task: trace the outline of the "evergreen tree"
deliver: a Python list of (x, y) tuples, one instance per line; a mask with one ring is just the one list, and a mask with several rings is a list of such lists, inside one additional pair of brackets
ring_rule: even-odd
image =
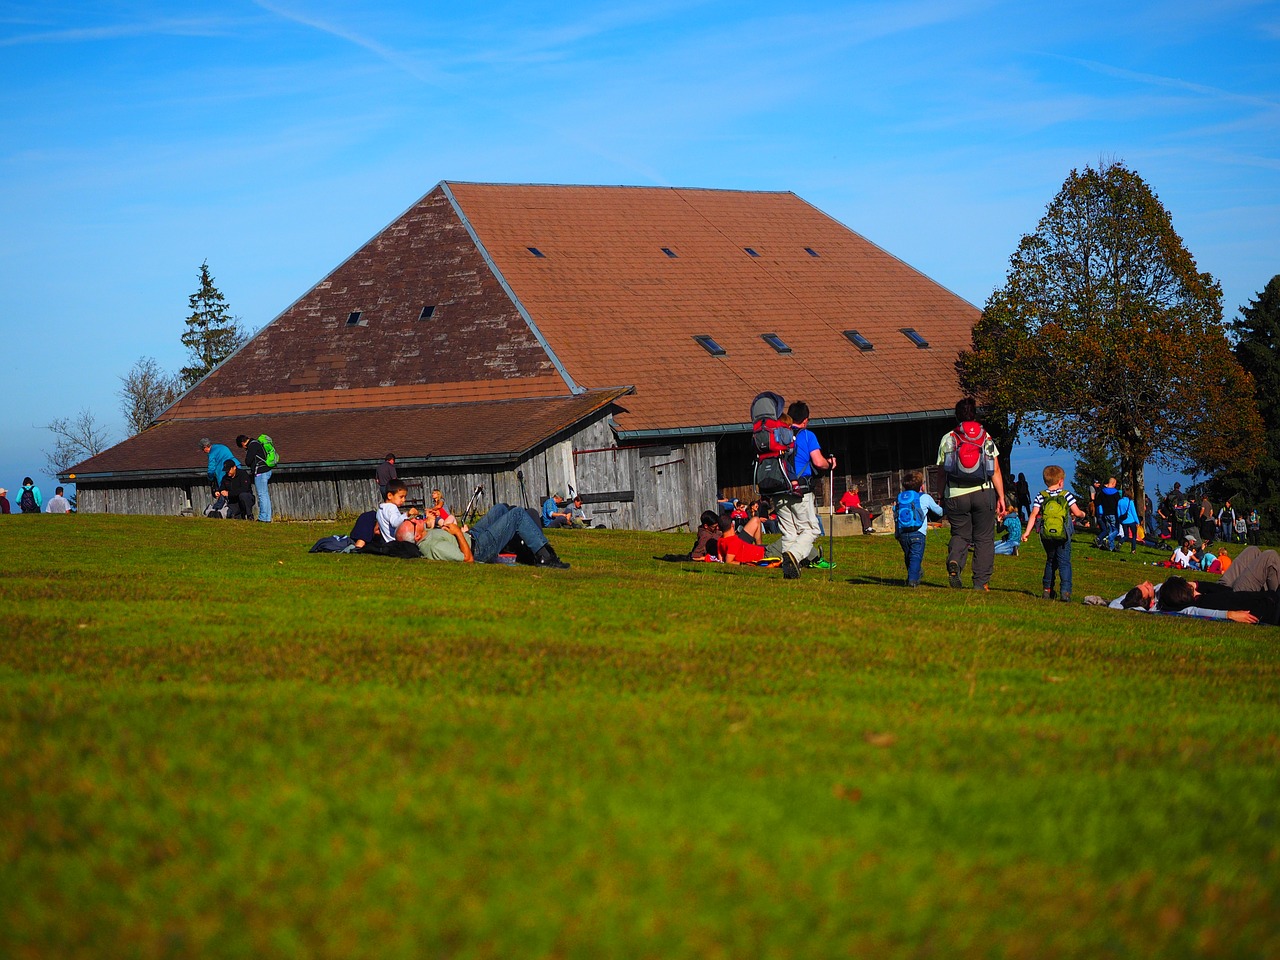
[(1090, 444), (1122, 466), (1118, 477), (1142, 499), (1144, 464), (1154, 461), (1166, 467), (1208, 474), (1248, 466), (1257, 454), (1263, 432), (1251, 380), (1233, 354), (1223, 325), (1220, 287), (1210, 274), (1199, 272), (1159, 199), (1139, 175), (1117, 162), (1071, 173), (1032, 234), (1024, 235), (1011, 259), (1005, 285), (991, 296), (974, 331), (973, 347), (956, 361), (962, 385), (1016, 432), (1023, 429), (1045, 446), (1079, 450)]
[(1253, 469), (1236, 473), (1230, 479), (1230, 488), (1223, 491), (1226, 496), (1234, 495), (1237, 507), (1257, 508), (1261, 514), (1264, 529), (1273, 532), (1280, 528), (1280, 274), (1272, 278), (1250, 305), (1240, 307), (1241, 318), (1232, 325), (1237, 338), (1235, 353), (1242, 367), (1253, 376), (1256, 402), (1264, 424), (1265, 436), (1257, 463)]
[(200, 287), (189, 299), (190, 316), (186, 320), (187, 330), (182, 334), (181, 341), (190, 353), (190, 364), (182, 368), (180, 375), (184, 385), (189, 387), (232, 354), (248, 338), (237, 319), (232, 317), (225, 297), (214, 284), (205, 260), (200, 269)]

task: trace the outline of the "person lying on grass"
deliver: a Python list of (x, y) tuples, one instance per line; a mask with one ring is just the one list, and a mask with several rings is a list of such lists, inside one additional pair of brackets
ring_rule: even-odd
[(524, 509), (499, 502), (468, 530), (461, 528), (452, 517), (446, 523), (432, 510), (421, 518), (406, 518), (397, 529), (397, 540), (416, 543), (423, 557), (428, 559), (472, 563), (495, 563), (505, 548), (512, 545), (518, 557), (525, 556), (529, 564), (550, 569), (569, 569), (569, 565), (559, 558), (538, 524)]
[[(1229, 620), (1237, 622), (1254, 624), (1258, 622), (1258, 617), (1247, 610), (1231, 610), (1206, 608), (1191, 604), (1187, 605), (1176, 611), (1161, 608), (1159, 604), (1164, 584), (1154, 584), (1150, 581), (1145, 581), (1134, 587), (1124, 595), (1111, 601), (1108, 606), (1113, 609), (1158, 613), (1171, 613), (1208, 619)], [(1170, 592), (1171, 596), (1178, 597), (1178, 592), (1181, 588), (1176, 581), (1187, 582), (1180, 577), (1170, 577), (1167, 583), (1173, 580), (1174, 584)]]
[(723, 516), (718, 519), (720, 534), (717, 547), (719, 558), (727, 564), (754, 565), (765, 558), (765, 548), (759, 544), (744, 540), (737, 536), (732, 517)]

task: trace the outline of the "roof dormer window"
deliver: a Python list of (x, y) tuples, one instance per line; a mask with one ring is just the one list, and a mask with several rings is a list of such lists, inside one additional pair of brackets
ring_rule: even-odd
[(672, 249), (668, 247), (662, 247), (661, 250), (668, 258), (678, 258), (678, 254)]
[(923, 349), (927, 349), (929, 345), (928, 341), (913, 328), (901, 328), (900, 332), (904, 334), (917, 348)]
[(361, 320), (361, 311), (354, 311), (349, 314), (346, 323), (347, 326), (353, 326), (362, 325)]
[(537, 258), (545, 258), (545, 254), (537, 247), (529, 246), (527, 249), (531, 255)]
[(873, 349), (873, 344), (864, 336), (855, 330), (844, 330), (843, 335), (862, 351), (869, 351)]
[(793, 350), (778, 335), (771, 333), (761, 335), (762, 339), (780, 354), (789, 354)]
[(713, 356), (723, 356), (728, 352), (716, 342), (712, 337), (705, 335), (695, 335), (693, 338), (700, 346)]

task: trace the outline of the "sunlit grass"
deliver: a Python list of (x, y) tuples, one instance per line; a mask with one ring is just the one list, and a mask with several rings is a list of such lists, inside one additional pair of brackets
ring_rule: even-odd
[[(12, 957), (828, 956), (957, 957), (1276, 956), (1280, 951), (1280, 737), (1276, 630), (1124, 613), (1037, 600), (1042, 557), (1034, 545), (999, 561), (991, 595), (945, 589), (942, 535), (931, 536), (923, 589), (901, 589), (901, 551), (886, 537), (836, 541), (837, 568), (787, 583), (775, 572), (658, 560), (687, 548), (692, 537), (605, 531), (562, 533), (554, 542), (574, 569), (562, 572), (305, 553), (329, 526), (81, 516), (22, 518), (0, 525), (0, 953)], [(1113, 596), (1154, 570), (1077, 545), (1075, 594)]]

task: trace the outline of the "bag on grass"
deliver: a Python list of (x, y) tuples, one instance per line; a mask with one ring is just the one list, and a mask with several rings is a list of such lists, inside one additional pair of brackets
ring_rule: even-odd
[(205, 507), (203, 511), (204, 517), (213, 518), (227, 519), (229, 515), (229, 507), (227, 498), (223, 497), (218, 497)]
[(1046, 490), (1042, 493), (1044, 504), (1041, 515), (1041, 535), (1045, 540), (1054, 541), (1064, 541), (1069, 538), (1070, 524), (1070, 509), (1065, 493), (1061, 492), (1051, 492)]
[(352, 542), (349, 536), (345, 535), (332, 535), (319, 539), (308, 552), (314, 553), (323, 552), (344, 552), (351, 546)]

